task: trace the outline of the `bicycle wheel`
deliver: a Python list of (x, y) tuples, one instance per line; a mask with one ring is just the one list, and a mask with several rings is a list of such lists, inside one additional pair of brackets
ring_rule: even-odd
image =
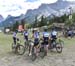
[(64, 41), (60, 40), (59, 42), (61, 45), (63, 49), (64, 46)]
[(19, 45), (16, 47), (16, 51), (18, 55), (23, 55), (25, 52), (25, 47), (23, 45)]
[(53, 41), (50, 45), (50, 51), (53, 52), (54, 47), (55, 49), (56, 41)]
[(56, 46), (56, 51), (59, 53), (63, 52), (62, 51), (62, 45), (59, 43), (57, 43)]
[(34, 51), (34, 46), (32, 49), (32, 56), (31, 57), (32, 61), (35, 61), (37, 56), (36, 55)]
[(42, 59), (46, 56), (46, 53), (43, 46), (42, 48), (41, 46), (40, 51), (40, 55)]

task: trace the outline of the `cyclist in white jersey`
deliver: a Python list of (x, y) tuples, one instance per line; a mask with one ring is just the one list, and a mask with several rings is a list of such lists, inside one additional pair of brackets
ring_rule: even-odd
[(54, 38), (52, 39), (57, 38), (57, 32), (54, 28), (51, 33), (51, 38)]
[(57, 32), (54, 28), (51, 32), (51, 43), (55, 40), (57, 39)]

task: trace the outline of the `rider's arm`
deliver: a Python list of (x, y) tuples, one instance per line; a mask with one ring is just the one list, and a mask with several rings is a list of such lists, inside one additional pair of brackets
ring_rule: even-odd
[(56, 37), (59, 37), (58, 32), (57, 33)]
[(49, 36), (49, 41), (51, 38), (49, 34)]
[(43, 39), (44, 35), (44, 31), (42, 34), (42, 38), (41, 38), (43, 41), (44, 37)]
[(50, 41), (51, 39), (52, 33), (50, 33), (49, 38)]

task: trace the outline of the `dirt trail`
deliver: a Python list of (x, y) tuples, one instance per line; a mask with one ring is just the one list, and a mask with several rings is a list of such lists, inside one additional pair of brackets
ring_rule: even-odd
[(6, 56), (2, 57), (0, 60), (0, 66), (75, 66), (75, 46), (73, 43), (73, 45), (66, 47), (68, 46), (64, 47), (62, 54), (61, 52), (61, 54), (55, 53), (49, 51), (48, 56), (43, 59), (42, 60), (39, 56), (36, 60), (37, 61), (32, 62), (30, 58), (30, 57), (27, 56), (27, 54), (21, 55), (23, 56), (18, 56), (14, 54), (11, 52), (7, 53)]

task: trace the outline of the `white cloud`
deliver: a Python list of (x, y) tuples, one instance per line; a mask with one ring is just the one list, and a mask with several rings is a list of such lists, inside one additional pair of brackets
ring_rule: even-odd
[(75, 0), (66, 0), (69, 1), (75, 1)]
[(43, 3), (52, 3), (58, 1), (56, 0), (40, 0), (42, 4)]
[(27, 13), (25, 12), (29, 9), (39, 8), (37, 7), (41, 5), (41, 3), (51, 3), (57, 1), (55, 0), (39, 0), (32, 2), (26, 2), (26, 0), (0, 0), (0, 14), (1, 14), (5, 17), (9, 14), (14, 15), (12, 16), (19, 15), (22, 13)]
[[(35, 9), (35, 8), (38, 8), (38, 6), (40, 6), (41, 5), (41, 3), (53, 3), (53, 2), (56, 2), (57, 0), (37, 0), (33, 2), (28, 2), (26, 0), (0, 0), (0, 14), (1, 14), (5, 17), (9, 14), (13, 15), (13, 16), (17, 16), (20, 15), (21, 13), (24, 13), (24, 15), (28, 9)], [(72, 1), (72, 0), (71, 1)], [(73, 0), (74, 1), (74, 0)]]

